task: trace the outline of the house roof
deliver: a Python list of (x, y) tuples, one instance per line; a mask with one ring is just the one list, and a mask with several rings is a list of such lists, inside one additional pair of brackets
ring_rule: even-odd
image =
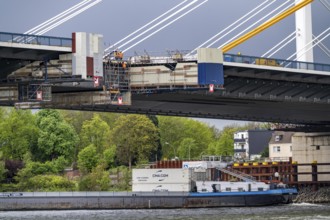
[(291, 143), (292, 141), (292, 137), (294, 133), (294, 132), (275, 131), (272, 135), (271, 139), (269, 143), (270, 144), (276, 144), (287, 143)]

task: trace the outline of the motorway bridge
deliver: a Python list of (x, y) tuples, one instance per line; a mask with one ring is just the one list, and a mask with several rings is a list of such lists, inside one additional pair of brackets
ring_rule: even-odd
[[(87, 72), (82, 73), (76, 45), (75, 38), (57, 38), (35, 36), (11, 33), (0, 33), (0, 106), (15, 106), (21, 108), (53, 108), (92, 111), (134, 113), (226, 119), (310, 125), (324, 127), (330, 126), (330, 65), (263, 58), (229, 54), (223, 55), (223, 71), (224, 81), (222, 85), (215, 85), (212, 92), (208, 85), (198, 85), (198, 60), (194, 57), (186, 57), (182, 54), (177, 52), (162, 57), (140, 56), (119, 60), (114, 57), (103, 59), (103, 70), (102, 75), (94, 68), (88, 73), (88, 68), (91, 59), (94, 66), (100, 54), (96, 56), (84, 54), (85, 67)], [(119, 76), (124, 73), (126, 86), (118, 86), (122, 80)], [(115, 90), (111, 86), (115, 85), (114, 79), (119, 81)], [(40, 91), (44, 93), (42, 98), (37, 96)], [(110, 78), (117, 75), (116, 79)]]

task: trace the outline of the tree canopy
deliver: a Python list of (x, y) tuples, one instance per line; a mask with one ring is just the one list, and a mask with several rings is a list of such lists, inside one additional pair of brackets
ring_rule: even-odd
[[(233, 155), (234, 142), (233, 137), (234, 132), (241, 130), (254, 129), (258, 127), (269, 127), (268, 124), (249, 123), (245, 126), (231, 125), (220, 131), (202, 122), (188, 118), (144, 115), (66, 111), (51, 110), (47, 109), (35, 111), (0, 108), (0, 182), (2, 189), (37, 190), (49, 191), (58, 190), (129, 190), (131, 178), (131, 167), (137, 165), (164, 159), (171, 159), (175, 157), (185, 160), (190, 160), (200, 159), (202, 155)], [(76, 178), (63, 175), (70, 169), (77, 170), (80, 177)]]
[(153, 124), (149, 118), (143, 115), (128, 115), (119, 117), (114, 126), (112, 133), (112, 139), (117, 148), (117, 157), (120, 162), (128, 165), (131, 167), (133, 161), (143, 161), (147, 160), (152, 152), (157, 148), (157, 144), (159, 137), (158, 132), (158, 128)]
[(92, 144), (96, 149), (96, 153), (98, 154), (102, 154), (104, 150), (108, 148), (110, 145), (110, 126), (104, 121), (101, 118), (98, 114), (94, 114), (92, 119), (88, 120), (83, 123), (80, 135), (81, 139), (81, 146), (82, 150), (83, 148)]
[(34, 115), (32, 115), (31, 111), (15, 110), (9, 112), (8, 116), (3, 116), (2, 115), (3, 119), (0, 123), (0, 144), (2, 153), (4, 158), (11, 159), (15, 159), (22, 160), (25, 153), (36, 144), (38, 129), (37, 129)]
[(191, 158), (198, 159), (200, 158), (201, 154), (206, 153), (207, 146), (214, 140), (215, 134), (213, 129), (209, 127), (204, 123), (191, 119), (182, 118), (174, 117), (163, 117), (159, 117), (159, 126), (161, 137), (161, 141), (163, 149), (163, 157), (168, 159), (173, 158), (176, 156), (183, 156), (187, 159), (188, 154), (184, 153), (189, 148), (188, 143), (190, 143), (190, 153)]
[(40, 159), (44, 161), (49, 160), (55, 159), (62, 156), (72, 161), (74, 153), (75, 146), (78, 142), (79, 138), (72, 126), (65, 121), (58, 111), (54, 110), (42, 110), (37, 113), (37, 125), (39, 129), (38, 145), (37, 150), (42, 153)]

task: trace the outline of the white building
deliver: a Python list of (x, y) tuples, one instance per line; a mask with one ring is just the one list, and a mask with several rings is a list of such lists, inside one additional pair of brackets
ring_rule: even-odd
[(294, 133), (290, 132), (277, 131), (272, 134), (272, 135), (271, 139), (269, 143), (269, 158), (273, 161), (289, 161), (289, 158), (292, 157), (292, 137)]
[(266, 130), (248, 130), (244, 131), (239, 131), (234, 133), (234, 157), (238, 159), (242, 159), (253, 160), (256, 158), (261, 156), (261, 152), (267, 147), (268, 147), (269, 141), (273, 132), (274, 131)]

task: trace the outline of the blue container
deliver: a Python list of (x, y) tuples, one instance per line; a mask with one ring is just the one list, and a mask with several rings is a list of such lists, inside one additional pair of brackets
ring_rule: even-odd
[(224, 83), (224, 77), (223, 64), (217, 63), (198, 63), (198, 84), (201, 85), (207, 85), (211, 84), (218, 85), (223, 85)]

